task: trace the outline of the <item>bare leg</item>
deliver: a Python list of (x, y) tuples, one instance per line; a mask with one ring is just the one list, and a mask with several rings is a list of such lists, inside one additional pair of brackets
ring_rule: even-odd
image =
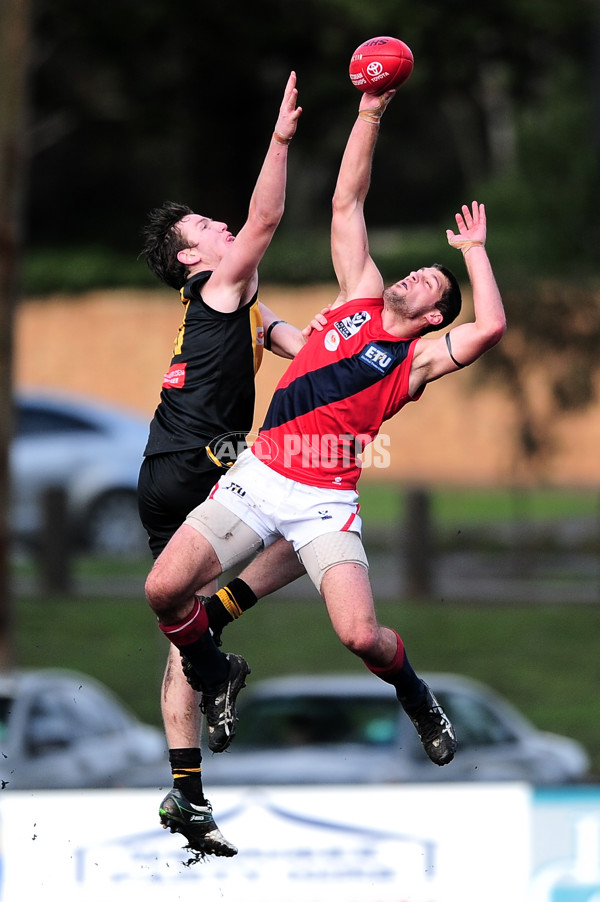
[(336, 565), (326, 572), (321, 585), (321, 592), (325, 600), (332, 624), (342, 643), (362, 660), (375, 675), (394, 686), (398, 700), (402, 704), (416, 729), (425, 751), (431, 760), (440, 767), (453, 759), (457, 744), (453, 727), (429, 688), (416, 674), (407, 658), (401, 638), (393, 630), (379, 625), (376, 617), (369, 578), (366, 569), (356, 564), (345, 563)]
[(162, 684), (161, 697), (161, 712), (167, 740), (169, 748), (187, 748), (198, 747), (200, 739), (201, 719), (198, 696), (186, 680), (181, 664), (181, 657), (179, 651), (171, 645)]
[(368, 572), (364, 567), (353, 563), (342, 563), (330, 568), (325, 574), (321, 584), (321, 593), (325, 601), (333, 628), (343, 644), (354, 654), (361, 658), (367, 666), (384, 668), (391, 664), (397, 652), (398, 638), (395, 632), (379, 625), (376, 615)]
[(219, 644), (222, 630), (228, 624), (237, 619), (254, 605), (261, 598), (272, 593), (305, 574), (304, 567), (290, 543), (283, 539), (280, 539), (255, 556), (238, 577), (230, 581), (220, 590), (204, 601), (211, 628)]
[(306, 572), (291, 544), (284, 539), (279, 539), (257, 555), (243, 570), (239, 578), (243, 579), (250, 587), (258, 598), (264, 597), (291, 583)]
[(148, 601), (158, 618), (160, 624), (169, 625), (178, 623), (185, 619), (193, 609), (197, 587), (207, 585), (221, 573), (221, 567), (216, 554), (209, 542), (194, 528), (183, 524), (173, 536), (156, 561), (146, 580), (146, 594)]

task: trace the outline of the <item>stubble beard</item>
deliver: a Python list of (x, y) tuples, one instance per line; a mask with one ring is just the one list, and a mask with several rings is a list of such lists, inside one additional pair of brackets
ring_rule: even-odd
[(398, 289), (394, 285), (384, 289), (383, 298), (385, 306), (396, 315), (410, 321), (415, 317), (411, 312), (407, 303), (406, 294), (402, 289)]

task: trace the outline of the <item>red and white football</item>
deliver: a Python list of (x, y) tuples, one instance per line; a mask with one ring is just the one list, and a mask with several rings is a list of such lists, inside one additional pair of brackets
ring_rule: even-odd
[(414, 58), (411, 50), (404, 42), (394, 37), (380, 36), (364, 41), (354, 52), (350, 62), (349, 73), (352, 84), (361, 92), (379, 95), (390, 89), (398, 87), (406, 81), (412, 73), (414, 65)]

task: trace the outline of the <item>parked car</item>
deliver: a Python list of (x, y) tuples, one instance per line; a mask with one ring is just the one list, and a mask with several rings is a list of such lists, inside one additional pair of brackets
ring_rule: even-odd
[(102, 684), (88, 675), (68, 670), (46, 669), (23, 671), (0, 675), (0, 779), (2, 788), (12, 790), (101, 788), (128, 785), (126, 775), (129, 770), (160, 769), (167, 760), (166, 742), (162, 730), (141, 722)]
[(147, 537), (140, 523), (137, 505), (137, 479), (148, 434), (148, 421), (118, 408), (84, 399), (56, 394), (19, 394), (15, 399), (15, 427), (10, 456), (11, 490), (10, 529), (16, 541), (31, 546), (38, 540), (43, 519), (42, 498), (46, 490), (56, 488), (65, 490), (68, 532), (77, 545), (93, 552), (116, 554), (142, 553), (147, 550)]
[(239, 723), (230, 754), (212, 756), (204, 762), (207, 785), (354, 784), (400, 782), (492, 781), (523, 780), (536, 784), (560, 784), (583, 780), (589, 769), (589, 757), (581, 745), (571, 739), (538, 730), (508, 702), (483, 684), (455, 674), (432, 673), (424, 676), (455, 726), (459, 745), (454, 761), (443, 767), (434, 766), (425, 755), (411, 722), (398, 704), (393, 687), (369, 675), (331, 675), (278, 677), (251, 685), (238, 698)]

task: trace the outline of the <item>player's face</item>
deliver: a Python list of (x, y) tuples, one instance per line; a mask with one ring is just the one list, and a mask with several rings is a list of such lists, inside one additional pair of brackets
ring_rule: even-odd
[(446, 278), (436, 267), (424, 267), (416, 271), (411, 272), (407, 277), (398, 281), (384, 291), (384, 299), (388, 302), (401, 309), (404, 314), (412, 317), (431, 310), (440, 299), (447, 286)]
[(397, 293), (402, 294), (409, 300), (420, 301), (427, 301), (431, 304), (437, 303), (440, 299), (446, 286), (446, 280), (443, 274), (437, 269), (433, 267), (424, 267), (416, 271), (411, 272), (408, 276), (395, 283), (392, 287)]
[(220, 222), (198, 214), (189, 214), (178, 223), (180, 233), (188, 248), (197, 248), (205, 259), (215, 256), (222, 257), (228, 245), (236, 239), (228, 229), (226, 223)]

